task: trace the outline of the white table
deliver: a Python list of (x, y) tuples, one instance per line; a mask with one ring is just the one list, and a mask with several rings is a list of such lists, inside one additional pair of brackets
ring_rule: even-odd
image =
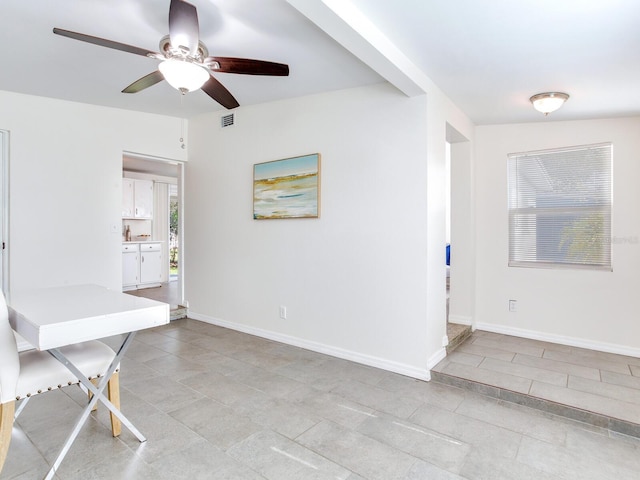
[[(67, 367), (93, 395), (77, 422), (45, 479), (51, 479), (71, 446), (98, 400), (105, 404), (141, 442), (147, 440), (120, 411), (113, 406), (103, 393), (107, 384), (132, 342), (136, 331), (169, 323), (170, 315), (168, 304), (126, 294), (95, 285), (78, 285), (12, 292), (8, 304), (10, 322), (13, 328), (38, 350), (47, 351)], [(60, 352), (59, 347), (126, 333), (124, 340), (107, 372), (96, 387)]]

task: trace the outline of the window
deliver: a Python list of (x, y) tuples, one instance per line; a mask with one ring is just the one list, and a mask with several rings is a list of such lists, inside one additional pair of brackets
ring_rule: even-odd
[(585, 268), (611, 270), (611, 240), (612, 168), (612, 144), (600, 144), (515, 154), (508, 155), (509, 260), (509, 266), (559, 268)]

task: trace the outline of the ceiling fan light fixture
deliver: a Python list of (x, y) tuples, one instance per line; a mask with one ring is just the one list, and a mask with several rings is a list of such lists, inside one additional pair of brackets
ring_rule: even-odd
[(547, 92), (534, 95), (529, 99), (536, 110), (546, 115), (559, 109), (569, 98), (568, 94), (560, 92)]
[(169, 11), (169, 34), (162, 37), (159, 44), (160, 52), (156, 52), (111, 40), (55, 27), (52, 33), (76, 40), (157, 60), (161, 62), (158, 69), (138, 79), (121, 91), (126, 94), (137, 93), (165, 80), (182, 94), (199, 89), (225, 108), (232, 109), (239, 106), (238, 102), (225, 86), (212, 76), (212, 71), (248, 75), (289, 76), (289, 67), (285, 64), (245, 58), (227, 57), (209, 57), (207, 48), (200, 39), (198, 16), (196, 7), (185, 0), (170, 0)]
[(191, 62), (173, 58), (160, 62), (159, 69), (166, 81), (174, 88), (183, 93), (189, 92), (200, 89), (209, 78), (209, 72), (203, 67)]

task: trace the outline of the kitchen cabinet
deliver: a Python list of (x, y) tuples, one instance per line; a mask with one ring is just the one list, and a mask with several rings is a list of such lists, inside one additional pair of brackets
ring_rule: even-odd
[(122, 180), (122, 218), (130, 218), (134, 216), (134, 179), (124, 178)]
[(122, 180), (122, 217), (132, 219), (153, 219), (153, 181), (124, 178)]
[(123, 285), (123, 289), (133, 289), (140, 281), (140, 277), (139, 244), (123, 244), (122, 249), (122, 265)]
[(160, 286), (162, 282), (162, 269), (163, 261), (162, 242), (128, 242), (122, 244), (122, 265), (123, 287), (123, 291)]
[(162, 252), (161, 243), (142, 243), (140, 246), (140, 284), (156, 283), (159, 284), (162, 279)]

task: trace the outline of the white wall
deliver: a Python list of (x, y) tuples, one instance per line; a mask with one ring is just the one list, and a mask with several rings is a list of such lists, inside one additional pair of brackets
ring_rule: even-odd
[(451, 144), (451, 252), (450, 283), (450, 301), (449, 322), (467, 325), (473, 325), (475, 311), (475, 230), (474, 225), (473, 168), (472, 145), (470, 141), (463, 141), (459, 140)]
[[(121, 288), (121, 184), (123, 151), (137, 152), (161, 157), (186, 160), (186, 151), (180, 148), (180, 119), (11, 93), (0, 91), (0, 128), (10, 131), (10, 289), (16, 290), (28, 287), (51, 286), (91, 282), (114, 288)], [(116, 233), (110, 232), (115, 224)]]
[[(458, 170), (464, 166), (471, 168), (472, 157), (468, 153), (474, 137), (474, 126), (466, 116), (434, 85), (429, 81), (425, 87), (428, 91), (428, 125), (427, 136), (428, 150), (427, 247), (427, 271), (428, 297), (427, 313), (429, 333), (428, 342), (428, 350), (435, 353), (429, 359), (430, 368), (446, 355), (444, 348), (449, 340), (446, 334), (446, 271), (445, 253), (446, 237), (445, 233), (446, 219), (446, 154), (447, 142), (457, 142), (452, 145), (452, 183), (452, 214), (451, 218), (452, 240), (457, 244), (451, 248), (457, 252), (458, 259), (465, 258), (469, 262), (452, 267), (451, 272), (452, 293), (450, 313), (459, 312), (458, 304), (472, 304), (463, 297), (472, 295), (473, 291), (460, 288), (462, 284), (454, 280), (468, 274), (474, 260), (474, 245), (472, 237), (462, 243), (458, 232), (465, 228), (472, 228), (466, 222), (472, 218), (471, 205), (462, 200), (471, 188), (471, 184), (458, 174)], [(468, 313), (466, 318), (471, 318), (474, 314)], [(463, 317), (458, 314), (458, 322)]]
[[(190, 160), (186, 170), (186, 240), (189, 254), (186, 267), (186, 292), (191, 316), (260, 333), (354, 357), (369, 364), (381, 362), (387, 367), (424, 375), (428, 352), (424, 344), (428, 334), (426, 320), (426, 140), (426, 97), (408, 99), (387, 84), (238, 109), (235, 127), (219, 129), (219, 114), (205, 115), (190, 122)], [(314, 152), (321, 153), (321, 219), (252, 220), (252, 164)], [(279, 319), (279, 305), (287, 306), (288, 320)]]
[[(628, 118), (565, 122), (544, 122), (532, 124), (485, 126), (476, 129), (476, 169), (477, 278), (476, 315), (479, 328), (540, 338), (609, 351), (640, 355), (640, 323), (637, 319), (638, 305), (637, 299), (640, 288), (640, 217), (638, 210), (640, 199), (638, 153), (640, 149), (640, 118)], [(612, 234), (613, 238), (612, 252), (613, 272), (574, 270), (554, 270), (507, 267), (508, 256), (507, 179), (506, 170), (507, 154), (511, 153), (601, 142), (613, 142), (614, 167), (613, 174), (614, 197)], [(518, 312), (508, 313), (508, 299), (517, 299)]]

